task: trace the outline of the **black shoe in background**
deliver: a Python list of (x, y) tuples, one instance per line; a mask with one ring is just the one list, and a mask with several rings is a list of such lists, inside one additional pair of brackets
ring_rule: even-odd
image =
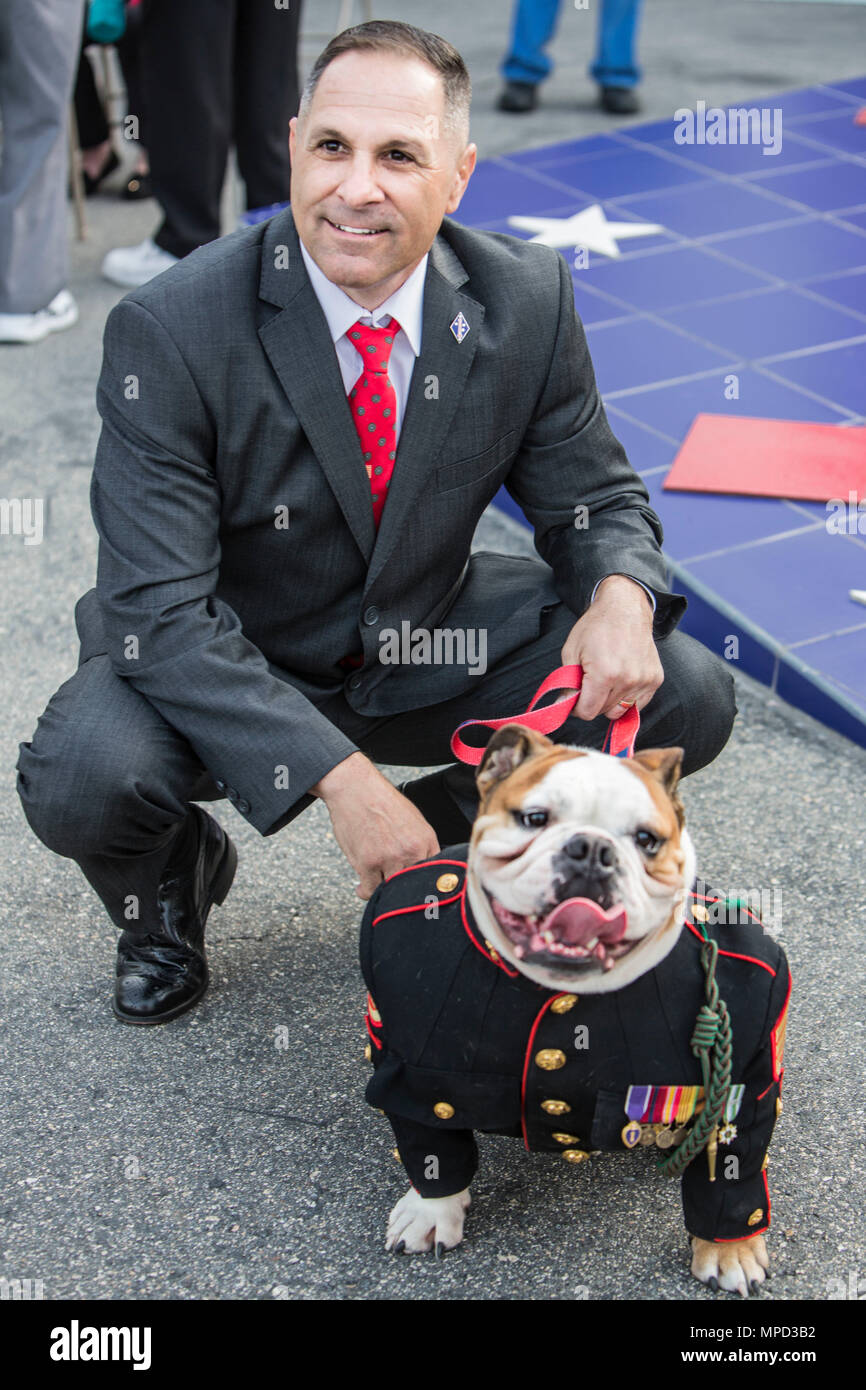
[(160, 928), (145, 934), (123, 931), (118, 942), (117, 973), (113, 1011), (122, 1022), (141, 1025), (159, 1024), (173, 1019), (192, 1007), (206, 991), (209, 980), (204, 941), (205, 924), (213, 902), (222, 903), (229, 892), (237, 866), (237, 851), (223, 828), (197, 805), (191, 804), (159, 883), (157, 898)]
[(513, 113), (526, 113), (535, 109), (537, 105), (537, 84), (513, 81), (508, 81), (505, 86), (497, 102), (497, 109)]
[(440, 771), (399, 785), (398, 790), (412, 802), (434, 829), (441, 847), (468, 842), (473, 824), (464, 815), (443, 784), (444, 771)]
[(641, 108), (639, 99), (633, 88), (627, 88), (612, 86), (600, 88), (600, 103), (603, 109), (612, 114), (623, 115), (637, 113)]

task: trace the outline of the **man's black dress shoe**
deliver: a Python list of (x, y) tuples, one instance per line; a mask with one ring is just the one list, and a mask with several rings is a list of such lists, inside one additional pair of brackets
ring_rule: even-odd
[(640, 110), (640, 102), (633, 88), (628, 88), (613, 86), (608, 86), (600, 88), (600, 103), (603, 109), (609, 113), (618, 115), (633, 114)]
[(435, 831), (441, 847), (468, 842), (473, 824), (464, 815), (443, 784), (444, 770), (399, 785), (398, 790), (410, 800), (427, 820)]
[(497, 102), (497, 109), (513, 113), (525, 113), (534, 110), (537, 104), (537, 84), (514, 81), (508, 81), (505, 86)]
[(229, 892), (237, 866), (237, 850), (221, 826), (197, 805), (191, 804), (159, 883), (157, 894), (160, 928), (142, 935), (124, 931), (118, 941), (117, 974), (113, 1011), (122, 1022), (140, 1025), (161, 1024), (190, 1009), (205, 993), (209, 980), (204, 941), (205, 925), (212, 903), (222, 903)]

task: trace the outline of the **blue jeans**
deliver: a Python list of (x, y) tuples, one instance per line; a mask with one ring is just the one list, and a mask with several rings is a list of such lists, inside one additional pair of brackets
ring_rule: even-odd
[[(642, 74), (634, 58), (635, 40), (641, 0), (594, 0), (599, 5), (598, 44), (596, 60), (589, 66), (589, 75), (601, 86), (634, 87), (639, 81)], [(514, 13), (512, 36), (508, 55), (501, 68), (507, 81), (537, 84), (549, 76), (553, 66), (551, 59), (542, 51), (553, 35), (557, 24), (561, 0), (517, 0)]]

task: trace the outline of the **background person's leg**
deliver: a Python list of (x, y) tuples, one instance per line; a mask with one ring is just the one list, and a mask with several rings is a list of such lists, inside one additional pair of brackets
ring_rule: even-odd
[(220, 236), (220, 197), (225, 175), (232, 120), (232, 78), (235, 0), (146, 0), (140, 30), (142, 86), (147, 115), (146, 143), (149, 156), (153, 193), (165, 215), (154, 240), (159, 248), (179, 258)]
[(299, 99), (297, 52), (301, 0), (294, 0), (289, 9), (277, 9), (272, 5), (239, 5), (236, 21), (234, 75), (234, 139), (240, 173), (245, 185), (247, 209), (257, 208), (288, 200), (290, 191), (289, 120), (297, 114)]
[(543, 49), (553, 36), (557, 22), (561, 0), (516, 0), (513, 16), (509, 51), (500, 68), (506, 81), (536, 85), (550, 75), (553, 65), (552, 61)]
[(68, 282), (68, 215), (67, 211), (68, 115), (71, 91), (80, 48), (84, 0), (4, 0), (0, 7), (0, 110), (3, 132), (0, 160), (0, 314), (30, 314), (46, 308)]
[(642, 75), (636, 60), (636, 37), (640, 14), (641, 0), (602, 0), (599, 14), (597, 56), (589, 68), (589, 75), (602, 87), (630, 88), (637, 85)]

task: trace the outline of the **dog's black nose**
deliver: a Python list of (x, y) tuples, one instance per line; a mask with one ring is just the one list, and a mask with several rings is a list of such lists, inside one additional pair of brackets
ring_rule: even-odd
[(612, 846), (605, 840), (594, 839), (585, 834), (576, 834), (562, 847), (562, 851), (567, 857), (574, 869), (586, 877), (597, 881), (607, 879), (613, 874), (616, 863), (616, 856)]

